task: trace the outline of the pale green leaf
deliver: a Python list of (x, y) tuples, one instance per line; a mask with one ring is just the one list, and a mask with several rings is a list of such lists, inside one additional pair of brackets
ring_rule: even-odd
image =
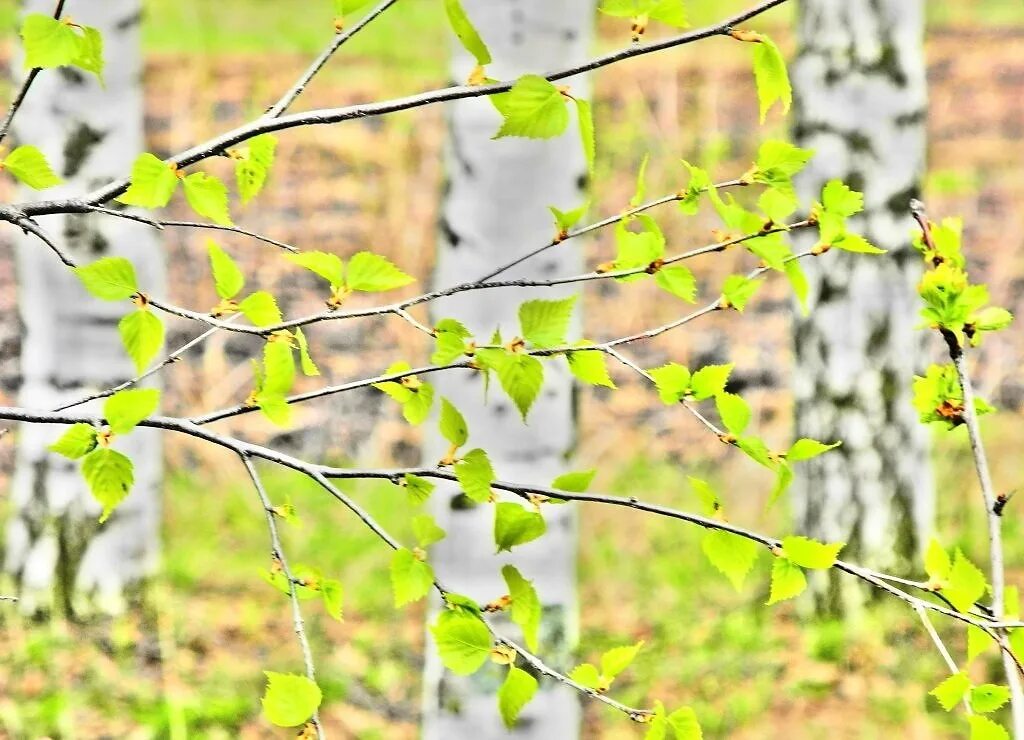
[(119, 391), (106, 399), (103, 408), (103, 414), (113, 434), (125, 434), (131, 431), (140, 422), (155, 412), (160, 400), (160, 390), (147, 388), (145, 389), (130, 389)]
[(546, 531), (546, 524), (541, 514), (512, 502), (498, 502), (495, 507), (494, 530), (494, 538), (498, 552), (505, 551), (511, 551), (512, 547), (528, 543), (543, 535)]
[(470, 675), (480, 668), (488, 659), (493, 642), (490, 632), (478, 616), (460, 610), (442, 612), (431, 629), (442, 663), (451, 671), (460, 675)]
[(380, 292), (395, 289), (406, 285), (414, 281), (412, 277), (406, 274), (385, 257), (366, 251), (361, 251), (351, 257), (348, 264), (347, 281), (348, 288), (355, 291)]
[(50, 451), (60, 454), (70, 459), (78, 459), (95, 449), (97, 445), (97, 430), (89, 424), (77, 423), (68, 428), (61, 437), (48, 447)]
[(99, 522), (105, 522), (115, 508), (128, 494), (134, 481), (133, 465), (130, 459), (121, 453), (111, 449), (98, 447), (86, 455), (82, 467), (82, 472), (93, 497), (104, 507)]
[(130, 261), (122, 257), (105, 257), (86, 265), (73, 268), (75, 273), (89, 293), (100, 299), (113, 301), (122, 300), (132, 297), (139, 290), (133, 265)]
[(216, 292), (221, 299), (228, 300), (234, 297), (244, 286), (245, 280), (241, 271), (233, 259), (213, 240), (207, 240), (207, 246), (212, 275), (214, 279)]
[(166, 206), (177, 189), (179, 181), (175, 170), (151, 153), (143, 153), (138, 156), (133, 164), (130, 179), (130, 185), (126, 191), (115, 199), (119, 202), (151, 209)]
[(228, 209), (228, 192), (226, 186), (217, 178), (204, 172), (196, 172), (185, 177), (182, 181), (185, 196), (187, 201), (194, 211), (201, 216), (208, 218), (217, 224), (225, 226), (233, 225)]
[(491, 96), (492, 101), (504, 118), (503, 124), (494, 138), (509, 136), (546, 139), (561, 135), (568, 127), (569, 115), (566, 105), (566, 99), (555, 85), (540, 76), (531, 74), (520, 77), (508, 92), (499, 96)]
[(523, 670), (511, 665), (505, 680), (498, 692), (499, 710), (503, 721), (507, 728), (511, 729), (515, 725), (520, 712), (533, 697), (538, 687), (538, 682), (533, 676)]
[(395, 604), (397, 608), (424, 598), (430, 591), (433, 585), (434, 577), (433, 570), (429, 564), (417, 558), (413, 552), (407, 549), (398, 549), (393, 553), (390, 566), (390, 574)]
[(141, 374), (151, 361), (159, 352), (163, 344), (164, 334), (164, 327), (161, 321), (150, 311), (146, 309), (139, 309), (123, 317), (118, 324), (120, 337), (128, 355), (133, 361), (137, 372)]
[(567, 332), (577, 297), (576, 295), (557, 300), (529, 300), (520, 305), (518, 314), (522, 337), (538, 348), (550, 348), (565, 344)]
[(791, 561), (783, 557), (777, 557), (773, 564), (771, 575), (770, 595), (767, 604), (771, 605), (794, 597), (803, 592), (807, 585), (806, 578), (801, 568)]
[(336, 254), (320, 251), (309, 251), (295, 254), (289, 254), (285, 257), (292, 262), (316, 274), (324, 279), (334, 288), (343, 286), (345, 278), (344, 265), (342, 260)]
[(307, 723), (322, 702), (322, 693), (319, 687), (306, 676), (265, 671), (267, 685), (261, 701), (264, 716), (272, 724), (282, 727), (295, 727)]
[(706, 533), (702, 540), (702, 549), (712, 565), (726, 576), (737, 590), (741, 590), (746, 576), (757, 559), (759, 548), (758, 544), (752, 541), (721, 530), (711, 530)]
[(505, 565), (502, 569), (502, 574), (508, 588), (511, 601), (511, 617), (513, 622), (519, 626), (522, 631), (527, 647), (531, 650), (537, 650), (538, 634), (542, 616), (542, 606), (538, 595), (531, 581), (525, 579), (513, 565)]
[(62, 182), (61, 178), (54, 173), (41, 150), (34, 146), (24, 145), (16, 148), (0, 163), (0, 168), (5, 169), (21, 182), (34, 189), (39, 190), (55, 186)]

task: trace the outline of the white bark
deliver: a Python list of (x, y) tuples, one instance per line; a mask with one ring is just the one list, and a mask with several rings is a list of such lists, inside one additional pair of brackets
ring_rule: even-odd
[[(795, 139), (817, 153), (797, 185), (806, 201), (816, 199), (824, 182), (838, 177), (865, 194), (865, 212), (854, 224), (871, 242), (891, 251), (885, 256), (847, 255), (835, 250), (809, 265), (812, 313), (807, 319), (796, 317), (796, 434), (823, 440), (843, 439), (842, 448), (800, 466), (802, 474), (793, 493), (797, 519), (804, 532), (827, 541), (845, 541), (851, 557), (869, 566), (900, 570), (920, 549), (933, 521), (934, 503), (926, 433), (910, 404), (911, 377), (922, 369), (924, 332), (914, 329), (919, 320), (915, 286), (920, 274), (920, 259), (909, 243), (912, 226), (908, 202), (918, 195), (924, 168), (926, 87), (922, 38), (924, 22), (922, 0), (803, 0), (799, 22), (801, 50), (791, 70), (796, 98)], [(840, 592), (840, 581), (832, 579), (826, 600), (828, 608), (852, 607), (862, 599), (862, 592)]]
[[(16, 580), (21, 608), (30, 613), (60, 610), (80, 616), (96, 612), (115, 612), (123, 608), (132, 588), (155, 567), (158, 551), (161, 450), (158, 431), (138, 430), (115, 444), (135, 462), (135, 484), (132, 492), (103, 526), (97, 524), (100, 508), (92, 499), (75, 464), (45, 450), (63, 429), (28, 424), (18, 432), (15, 474), (11, 485), (12, 516), (7, 526), (5, 570)], [(12, 132), (16, 142), (40, 146), (65, 184), (42, 193), (18, 192), (19, 199), (66, 197), (86, 192), (128, 172), (136, 155), (144, 150), (141, 52), (139, 42), (141, 0), (106, 0), (71, 8), (77, 21), (98, 27), (105, 38), (105, 88), (92, 76), (70, 67), (41, 72), (16, 118)], [(24, 329), (21, 358), (22, 380), (18, 403), (30, 409), (48, 409), (134, 376), (134, 369), (120, 344), (116, 323), (131, 307), (126, 303), (104, 303), (88, 296), (74, 275), (33, 237), (15, 237), (20, 311)], [(78, 262), (89, 262), (106, 255), (122, 255), (134, 262), (141, 284), (160, 291), (165, 280), (162, 255), (149, 227), (126, 220), (99, 216), (46, 216), (40, 223)], [(53, 0), (28, 0), (25, 12), (52, 13)], [(24, 74), (18, 57), (13, 71), (17, 80)]]
[[(571, 208), (583, 203), (587, 171), (574, 119), (568, 133), (555, 140), (492, 139), (501, 119), (486, 99), (458, 101), (449, 107), (448, 188), (443, 205), (435, 285), (443, 286), (474, 279), (551, 238), (555, 229), (547, 207)], [(544, 507), (549, 532), (539, 540), (499, 556), (494, 554), (492, 505), (456, 509), (458, 489), (440, 486), (433, 499), (435, 514), (448, 535), (431, 553), (431, 560), (448, 587), (486, 602), (508, 592), (499, 569), (510, 562), (535, 584), (544, 606), (541, 651), (545, 659), (564, 668), (570, 664), (576, 630), (575, 514), (571, 506)], [(516, 409), (496, 386), (484, 406), (482, 385), (475, 373), (447, 374), (430, 379), (465, 415), (470, 431), (470, 446), (487, 450), (501, 478), (547, 484), (562, 471), (575, 440), (574, 389), (571, 377), (562, 362), (545, 363), (545, 385), (524, 426)], [(470, 0), (463, 3), (496, 60), (488, 69), (489, 76), (508, 79), (583, 62), (592, 38), (593, 0)], [(424, 739), (437, 740), (452, 738), (500, 739), (510, 735), (500, 721), (495, 694), (506, 669), (490, 664), (469, 679), (445, 672), (428, 644), (425, 680)], [(572, 294), (572, 287), (538, 296), (536, 291), (468, 292), (436, 304), (434, 318), (457, 317), (485, 341), (498, 325), (508, 340), (518, 333), (517, 308), (527, 298), (554, 298)], [(579, 734), (580, 706), (571, 689), (545, 681), (511, 734), (517, 737), (569, 740)], [(558, 247), (508, 273), (505, 277), (548, 277), (581, 271), (582, 257), (575, 244)], [(459, 48), (452, 61), (453, 79), (465, 81), (475, 62)], [(443, 456), (447, 444), (435, 434), (425, 442), (425, 461), (433, 465)], [(572, 94), (589, 95), (585, 79), (569, 80)]]

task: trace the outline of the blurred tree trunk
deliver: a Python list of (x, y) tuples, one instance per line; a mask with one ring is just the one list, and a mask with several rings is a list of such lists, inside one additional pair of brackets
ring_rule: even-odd
[[(834, 251), (809, 264), (812, 315), (795, 319), (797, 435), (844, 442), (838, 450), (799, 466), (803, 474), (793, 492), (797, 519), (802, 531), (823, 540), (848, 542), (845, 553), (865, 565), (903, 571), (920, 550), (933, 522), (934, 499), (926, 429), (919, 423), (910, 403), (911, 377), (923, 367), (925, 333), (914, 329), (919, 320), (915, 287), (920, 273), (919, 258), (909, 242), (912, 225), (908, 202), (919, 195), (924, 168), (926, 125), (926, 94), (922, 0), (802, 0), (799, 19), (800, 51), (792, 69), (795, 98), (795, 139), (817, 153), (797, 185), (808, 202), (819, 197), (822, 184), (837, 177), (865, 194), (865, 211), (855, 224), (871, 241), (890, 252), (873, 258)], [(822, 578), (817, 584), (818, 607), (833, 613), (857, 607), (866, 595), (848, 580)]]
[[(438, 287), (476, 279), (554, 236), (554, 225), (547, 207), (573, 208), (585, 200), (586, 166), (575, 127), (556, 140), (492, 139), (501, 119), (486, 99), (458, 101), (448, 108), (447, 185), (441, 213), (439, 252), (434, 281)], [(456, 488), (439, 488), (434, 497), (435, 514), (448, 535), (430, 555), (441, 578), (455, 590), (486, 602), (508, 592), (499, 569), (510, 562), (535, 584), (544, 606), (540, 648), (544, 658), (564, 668), (570, 662), (576, 634), (575, 558), (576, 546), (574, 507), (545, 507), (548, 533), (538, 541), (516, 548), (514, 554), (495, 555), (492, 505), (463, 507)], [(478, 373), (446, 373), (436, 378), (438, 394), (449, 398), (465, 415), (470, 431), (470, 446), (485, 448), (501, 478), (547, 484), (562, 471), (576, 439), (573, 381), (563, 363), (545, 363), (545, 385), (524, 426), (517, 411), (500, 390), (492, 387), (487, 405)], [(592, 39), (593, 0), (496, 2), (492, 0), (462, 0), (496, 61), (487, 70), (492, 77), (512, 79), (526, 72), (544, 72), (584, 61)], [(495, 692), (506, 671), (492, 663), (468, 679), (447, 673), (429, 647), (425, 681), (424, 739), (429, 740), (507, 738), (498, 713)], [(498, 325), (509, 340), (518, 332), (517, 307), (524, 299), (539, 297), (535, 291), (507, 291), (496, 297), (490, 291), (468, 292), (436, 304), (434, 320), (448, 316), (462, 319), (477, 336), (487, 338)], [(579, 733), (580, 711), (577, 697), (563, 685), (544, 682), (511, 735), (527, 738), (570, 740)], [(502, 276), (540, 278), (581, 272), (582, 256), (574, 243), (548, 252)], [(435, 433), (425, 442), (425, 463), (434, 465), (444, 454), (448, 445)], [(453, 79), (465, 81), (475, 62), (459, 48), (452, 61)], [(585, 79), (570, 80), (573, 94), (588, 95)], [(571, 286), (539, 296), (551, 299), (572, 294)]]
[[(136, 465), (133, 492), (103, 525), (98, 524), (99, 509), (84, 484), (78, 464), (48, 452), (46, 448), (63, 430), (53, 426), (25, 425), (18, 431), (15, 472), (10, 493), (12, 508), (7, 528), (5, 569), (15, 581), (23, 610), (37, 615), (57, 611), (76, 617), (120, 611), (156, 563), (159, 539), (160, 436), (156, 430), (139, 430), (117, 443)], [(70, 9), (81, 22), (98, 27), (103, 35), (106, 61), (104, 87), (92, 76), (70, 67), (43, 71), (37, 78), (14, 122), (14, 140), (39, 146), (66, 183), (43, 194), (45, 198), (77, 196), (130, 171), (134, 157), (144, 150), (142, 72), (140, 41), (141, 0), (105, 0)], [(15, 240), (20, 313), (24, 328), (21, 356), (22, 382), (17, 403), (31, 409), (48, 409), (136, 375), (119, 341), (116, 323), (129, 307), (88, 298), (75, 276), (35, 239), (18, 234)], [(132, 260), (143, 284), (160, 293), (165, 282), (162, 254), (149, 227), (127, 220), (96, 215), (63, 215), (43, 217), (39, 223), (80, 263), (116, 253)], [(53, 13), (54, 0), (28, 0), (24, 12)], [(21, 57), (15, 54), (14, 78), (22, 78)], [(17, 194), (24, 200), (41, 197), (32, 190)]]

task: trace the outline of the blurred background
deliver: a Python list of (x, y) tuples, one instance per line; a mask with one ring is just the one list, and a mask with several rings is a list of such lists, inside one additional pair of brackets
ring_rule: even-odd
[[(708, 568), (686, 566), (703, 555), (694, 532), (670, 523), (598, 509), (583, 509), (580, 548), (581, 633), (594, 652), (636, 638), (647, 642), (633, 669), (616, 684), (618, 699), (640, 705), (648, 696), (695, 707), (709, 737), (861, 738), (954, 736), (952, 720), (925, 695), (945, 670), (910, 611), (880, 602), (854, 624), (806, 618), (792, 603), (766, 610), (768, 567), (763, 557), (743, 594)], [(163, 560), (145, 609), (97, 627), (3, 619), (0, 642), (0, 737), (178, 737), (281, 737), (258, 717), (264, 666), (297, 664), (288, 609), (257, 573), (266, 556), (266, 534), (255, 499), (230, 458), (178, 438), (167, 438)], [(932, 216), (963, 215), (966, 254), (996, 302), (1019, 314), (1024, 296), (1024, 11), (1016, 0), (951, 0), (928, 4), (928, 204)], [(443, 171), (444, 110), (430, 108), (283, 135), (268, 189), (238, 223), (307, 249), (384, 253), (427, 285), (434, 258)], [(293, 81), (330, 34), (328, 3), (295, 4), (269, 0), (146, 0), (143, 24), (148, 149), (164, 157), (257, 115)], [(640, 161), (649, 152), (648, 194), (672, 193), (684, 182), (679, 158), (705, 164), (719, 180), (745, 172), (761, 139), (787, 133), (759, 127), (748, 50), (723, 38), (601, 69), (593, 78), (598, 148), (592, 216), (615, 213), (629, 201)], [(418, 713), (423, 613), (394, 610), (387, 584), (388, 552), (306, 482), (278, 472), (271, 484), (289, 492), (303, 523), (286, 531), (292, 559), (311, 561), (342, 580), (347, 593), (344, 624), (312, 612), (308, 622), (325, 698), (325, 720), (338, 738), (414, 738)], [(649, 390), (624, 377), (619, 392), (588, 389), (582, 394), (576, 469), (601, 465), (594, 489), (625, 492), (694, 509), (686, 475), (730, 482), (733, 521), (780, 534), (791, 525), (785, 505), (763, 513), (770, 482), (759, 468), (700, 431), (690, 418), (658, 403)], [(789, 287), (770, 279), (746, 314), (711, 319), (636, 348), (639, 364), (735, 362), (737, 385), (757, 411), (758, 434), (770, 440), (789, 440), (792, 418)], [(447, 85), (447, 30), (439, 1), (409, 0), (343, 49), (304, 96), (301, 107), (334, 107)], [(313, 455), (365, 464), (418, 464), (418, 435), (369, 388), (299, 412), (295, 430), (284, 436), (254, 414), (222, 427), (250, 438), (299, 447)], [(1012, 330), (985, 343), (979, 365), (978, 390), (1001, 409), (988, 428), (995, 479), (1012, 488), (1021, 475), (1024, 334)], [(311, 341), (328, 383), (381, 371), (397, 358), (424, 359), (430, 351), (423, 338), (402, 323), (380, 319), (313, 330)], [(221, 336), (165, 372), (167, 414), (188, 414), (242, 400), (248, 392), (250, 342)], [(935, 447), (939, 531), (984, 562), (984, 528), (963, 439), (942, 437)], [(653, 326), (677, 316), (679, 306), (640, 286), (627, 302), (610, 286), (585, 293), (585, 336), (606, 339)], [(287, 316), (315, 305), (317, 286), (267, 247), (227, 236), (251, 284), (274, 290)], [(205, 234), (166, 230), (160, 237), (169, 254), (169, 295), (181, 306), (215, 304), (204, 252)], [(19, 383), (14, 267), (9, 248), (0, 255), (0, 404), (11, 405)], [(712, 212), (686, 219), (673, 212), (658, 220), (675, 251), (706, 243), (717, 222)], [(348, 485), (350, 492), (395, 532), (406, 532), (397, 489), (386, 485)], [(594, 703), (585, 705), (585, 738), (636, 738), (638, 729)], [(789, 56), (794, 48), (793, 11), (786, 6), (751, 24), (770, 33)], [(1024, 574), (1024, 543), (1016, 515), (1005, 519), (1011, 582)], [(7, 65), (16, 28), (16, 2), (0, 0), (0, 63)], [(689, 2), (692, 24), (712, 23), (747, 2)], [(701, 283), (737, 271), (739, 255), (730, 253), (694, 266)], [(620, 25), (599, 23), (599, 47), (610, 50), (629, 42)], [(611, 232), (585, 241), (590, 265), (614, 251)], [(182, 321), (168, 326), (168, 346), (179, 346), (196, 332)], [(10, 476), (14, 448), (10, 436), (0, 440), (0, 476)], [(950, 631), (949, 643), (962, 653), (963, 632)]]

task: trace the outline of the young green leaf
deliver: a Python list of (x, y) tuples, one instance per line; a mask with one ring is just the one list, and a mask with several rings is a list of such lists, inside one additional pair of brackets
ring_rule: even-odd
[(491, 499), (491, 484), (495, 479), (495, 474), (487, 455), (484, 450), (478, 448), (470, 451), (454, 466), (454, 472), (461, 488), (468, 498), (478, 503), (485, 503)]
[(736, 394), (724, 392), (715, 396), (716, 407), (723, 424), (729, 433), (739, 437), (748, 426), (752, 417), (752, 412), (746, 401)]
[(802, 438), (795, 441), (786, 453), (786, 459), (791, 462), (807, 460), (818, 456), (841, 445), (841, 441), (830, 444), (826, 444), (809, 438)]
[(565, 344), (568, 328), (577, 297), (576, 295), (557, 300), (530, 300), (520, 305), (518, 314), (522, 337), (538, 348), (549, 348)]
[(410, 499), (416, 504), (421, 504), (427, 501), (435, 488), (435, 484), (424, 478), (410, 473), (406, 473), (404, 479), (406, 491)]
[(410, 390), (410, 394), (407, 400), (402, 405), (403, 416), (409, 424), (416, 426), (422, 423), (428, 418), (435, 394), (433, 386), (421, 381), (418, 386)]
[(568, 674), (570, 679), (583, 686), (594, 689), (600, 690), (601, 684), (601, 677), (597, 667), (589, 663), (584, 663), (577, 666)]
[(261, 701), (264, 716), (272, 724), (282, 727), (293, 727), (305, 724), (317, 709), (322, 701), (322, 693), (319, 687), (306, 676), (265, 671), (267, 685)]
[(644, 644), (642, 640), (632, 645), (615, 647), (602, 654), (600, 661), (600, 668), (602, 676), (610, 682), (629, 667)]
[(113, 434), (125, 434), (131, 431), (140, 422), (152, 414), (157, 408), (160, 398), (160, 390), (148, 388), (146, 389), (131, 389), (119, 391), (106, 399), (103, 408), (103, 414)]
[(559, 490), (570, 492), (584, 492), (588, 489), (596, 474), (596, 469), (590, 469), (589, 470), (569, 472), (558, 476), (552, 481), (551, 487)]
[(235, 161), (236, 182), (243, 205), (249, 203), (262, 189), (268, 176), (275, 157), (277, 138), (271, 134), (262, 134), (249, 140), (247, 148), (240, 150), (238, 157)]
[(826, 569), (832, 567), (838, 555), (845, 543), (822, 543), (803, 536), (787, 536), (782, 541), (782, 551), (788, 559), (797, 565), (811, 569)]
[(310, 251), (301, 253), (285, 255), (287, 259), (325, 279), (334, 289), (345, 285), (344, 262), (336, 254), (320, 251)]
[(671, 265), (660, 269), (655, 274), (655, 282), (662, 289), (690, 303), (696, 302), (697, 288), (696, 280), (690, 269), (682, 265)]
[(759, 548), (756, 542), (719, 530), (710, 530), (704, 536), (701, 543), (703, 551), (712, 565), (726, 576), (737, 590), (741, 590), (746, 576), (757, 559)]
[(79, 38), (70, 24), (45, 14), (33, 13), (26, 16), (21, 31), (25, 54), (24, 69), (41, 68), (51, 68), (70, 65), (79, 53)]
[(966, 696), (971, 687), (970, 679), (963, 672), (959, 672), (948, 677), (928, 693), (934, 696), (945, 711), (949, 712)]
[(132, 359), (138, 373), (142, 373), (149, 363), (159, 352), (163, 344), (164, 334), (164, 327), (161, 321), (150, 311), (143, 308), (130, 313), (121, 319), (118, 326), (120, 337), (128, 355)]
[[(579, 380), (590, 385), (601, 386), (614, 389), (616, 387), (608, 372), (605, 353), (597, 350), (589, 351), (573, 351), (565, 353), (570, 372)], [(586, 343), (577, 343), (577, 346), (586, 346)]]
[(789, 111), (792, 101), (792, 91), (785, 62), (780, 51), (774, 42), (764, 34), (760, 34), (759, 43), (755, 44), (753, 49), (754, 71), (760, 110), (760, 121), (764, 124), (768, 112), (775, 102), (780, 102), (784, 113)]
[(440, 527), (432, 516), (428, 514), (420, 514), (412, 518), (411, 524), (413, 532), (419, 543), (420, 547), (425, 548), (443, 539), (446, 535), (445, 530)]
[(978, 713), (985, 714), (998, 710), (1010, 700), (1010, 691), (1008, 687), (994, 684), (985, 684), (978, 686), (972, 687), (970, 695), (970, 703), (973, 710)]
[(671, 405), (677, 403), (683, 399), (691, 388), (691, 375), (687, 367), (674, 363), (670, 363), (659, 368), (649, 370), (648, 374), (653, 378), (661, 400), (667, 405)]
[(852, 233), (846, 233), (831, 242), (831, 246), (846, 251), (854, 253), (873, 254), (883, 254), (888, 251), (872, 245), (867, 239), (860, 235)]
[(196, 213), (211, 220), (217, 224), (225, 226), (233, 225), (228, 209), (228, 195), (226, 186), (217, 178), (204, 172), (197, 172), (184, 177), (182, 181), (185, 196), (189, 204)]
[(134, 268), (130, 261), (122, 257), (105, 257), (87, 265), (72, 268), (88, 292), (99, 299), (112, 301), (123, 300), (131, 297), (139, 291)]
[(459, 447), (465, 444), (468, 438), (468, 428), (464, 418), (457, 408), (449, 402), (447, 398), (442, 398), (439, 424), (442, 435), (455, 447)]
[(718, 513), (722, 507), (721, 499), (717, 493), (709, 483), (703, 480), (688, 475), (688, 481), (694, 492), (700, 500), (705, 512), (708, 516), (712, 516)]
[(34, 189), (41, 190), (57, 185), (62, 182), (61, 178), (54, 173), (41, 150), (36, 147), (28, 145), (24, 145), (16, 148), (0, 162), (0, 169), (5, 169), (21, 182)]
[(308, 377), (319, 376), (320, 372), (309, 352), (308, 342), (301, 328), (296, 328), (294, 335), (298, 346), (302, 373)]
[(800, 567), (785, 557), (776, 557), (773, 563), (769, 599), (766, 605), (771, 605), (794, 597), (803, 592), (807, 585), (805, 575)]
[(325, 610), (335, 620), (342, 621), (343, 617), (343, 588), (341, 582), (333, 579), (322, 579), (320, 582), (320, 591)]
[(398, 549), (392, 555), (390, 567), (390, 575), (396, 608), (419, 600), (427, 595), (432, 587), (434, 579), (433, 571), (430, 565), (417, 557), (413, 552), (407, 549)]
[(512, 547), (530, 542), (543, 535), (546, 531), (546, 524), (541, 514), (530, 510), (516, 503), (508, 502), (498, 502), (495, 508), (494, 531), (494, 537), (498, 552), (505, 551), (511, 551)]
[(273, 396), (283, 396), (289, 392), (293, 386), (295, 375), (295, 362), (292, 349), (287, 342), (274, 339), (266, 342), (264, 346), (264, 360), (263, 367), (264, 377), (262, 391)]
[(52, 451), (70, 459), (78, 459), (89, 453), (97, 447), (97, 430), (89, 424), (77, 423), (68, 428), (62, 436), (47, 448)]
[(970, 740), (1010, 740), (1010, 736), (1006, 730), (1000, 725), (988, 718), (983, 716), (975, 715), (967, 717), (971, 729)]
[(434, 327), (434, 331), (436, 343), (434, 352), (431, 356), (431, 362), (436, 365), (443, 365), (448, 364), (462, 357), (467, 350), (466, 339), (471, 338), (472, 334), (462, 323), (454, 319), (441, 319)]
[(579, 130), (588, 171), (592, 175), (594, 171), (596, 152), (595, 130), (591, 104), (587, 101), (580, 98), (575, 98)]
[(955, 552), (947, 583), (942, 589), (942, 593), (958, 611), (965, 613), (985, 594), (987, 586), (984, 574), (957, 548)]
[(453, 31), (463, 46), (476, 60), (478, 65), (482, 67), (491, 63), (492, 59), (490, 52), (458, 0), (445, 0), (445, 7), (448, 19)]
[(690, 390), (696, 400), (704, 400), (724, 393), (726, 384), (734, 367), (734, 363), (719, 365), (707, 365), (693, 373), (689, 383)]
[(809, 286), (807, 278), (799, 261), (795, 259), (790, 259), (784, 263), (783, 269), (798, 301), (802, 315), (805, 316), (809, 315), (809, 306), (808, 302)]
[(254, 325), (259, 327), (277, 324), (283, 320), (275, 299), (271, 294), (264, 291), (255, 291), (240, 302), (238, 308)]
[(505, 565), (502, 569), (502, 574), (508, 588), (511, 601), (511, 620), (521, 628), (527, 647), (531, 650), (536, 650), (539, 630), (542, 616), (542, 609), (540, 601), (532, 582), (523, 577), (519, 571), (512, 565)]
[(504, 357), (496, 369), (499, 381), (502, 387), (518, 408), (524, 421), (543, 384), (543, 366), (538, 359), (530, 355), (519, 353), (506, 353)]
[(555, 218), (557, 228), (561, 234), (566, 234), (580, 221), (587, 211), (589, 207), (589, 201), (575, 209), (563, 211), (553, 206), (549, 206), (549, 210)]
[(967, 662), (970, 663), (977, 657), (988, 650), (994, 643), (992, 637), (982, 629), (973, 625), (967, 625)]
[(179, 179), (174, 169), (151, 153), (143, 153), (138, 156), (133, 164), (130, 179), (130, 185), (126, 192), (115, 199), (122, 203), (152, 209), (166, 206), (178, 187)]
[(117, 505), (127, 496), (134, 481), (133, 465), (130, 459), (121, 453), (111, 449), (98, 447), (86, 455), (82, 467), (82, 473), (93, 496), (103, 507), (99, 522), (105, 522)]
[(233, 259), (213, 240), (207, 240), (207, 246), (208, 254), (217, 294), (221, 299), (228, 300), (232, 299), (244, 286), (245, 281), (242, 273)]
[(756, 279), (749, 279), (742, 275), (735, 274), (726, 278), (722, 290), (722, 304), (724, 308), (732, 307), (743, 313), (747, 303), (760, 286), (761, 281)]
[(494, 138), (509, 136), (546, 139), (559, 136), (566, 130), (569, 120), (565, 97), (557, 87), (542, 77), (530, 74), (520, 77), (507, 93), (491, 97), (492, 102), (503, 116), (503, 124)]
[(821, 204), (825, 211), (844, 219), (850, 217), (863, 210), (863, 194), (853, 190), (839, 180), (831, 180), (823, 187), (821, 195)]
[(390, 261), (384, 257), (362, 250), (351, 257), (348, 264), (347, 285), (350, 290), (369, 292), (380, 292), (394, 289), (407, 285), (415, 280), (402, 271)]
[(441, 613), (431, 629), (442, 663), (451, 671), (460, 675), (470, 675), (480, 668), (488, 659), (493, 644), (490, 632), (480, 618), (463, 610), (449, 610)]
[(508, 675), (498, 692), (499, 710), (504, 724), (510, 729), (515, 726), (519, 714), (526, 705), (532, 699), (538, 688), (538, 682), (534, 677), (525, 671), (510, 664)]

